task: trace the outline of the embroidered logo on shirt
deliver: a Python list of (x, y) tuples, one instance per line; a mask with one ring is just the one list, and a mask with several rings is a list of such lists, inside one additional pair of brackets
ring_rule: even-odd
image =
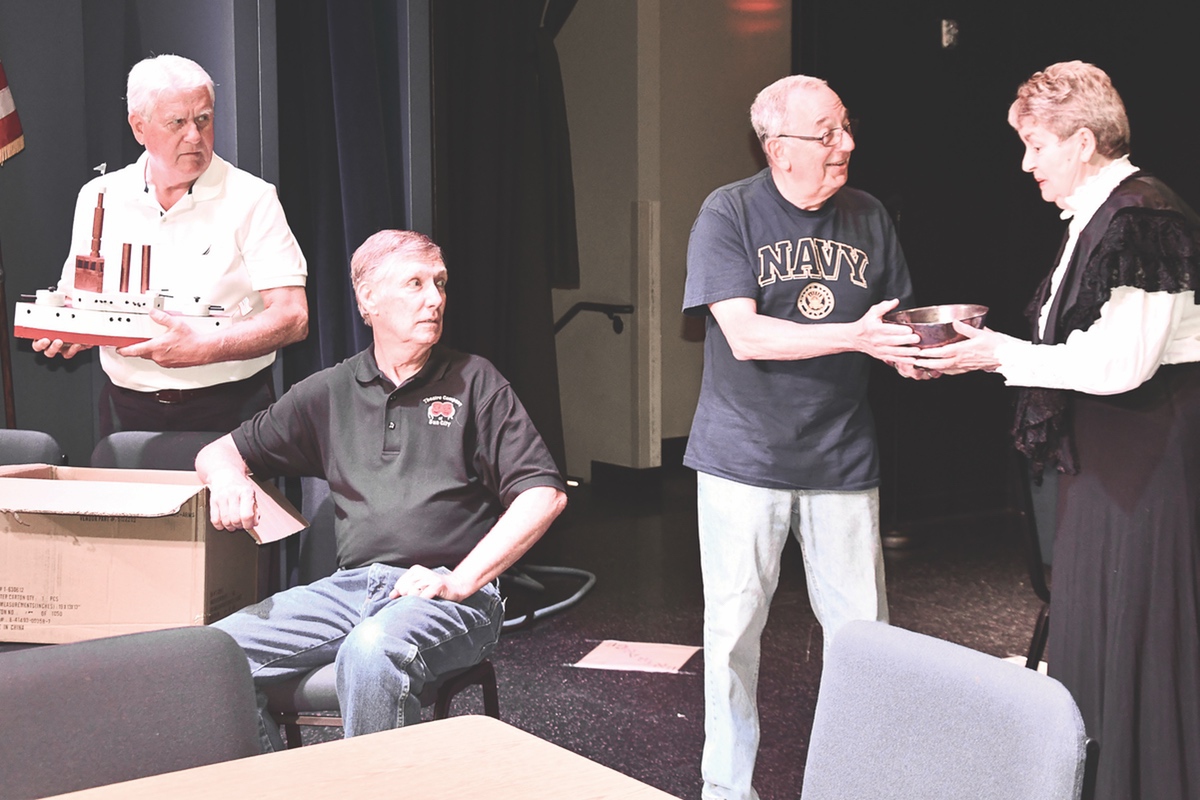
[(446, 427), (450, 426), (458, 410), (462, 405), (462, 401), (457, 398), (446, 396), (436, 396), (426, 398), (422, 401), (427, 405), (428, 424)]
[(822, 284), (813, 282), (805, 286), (798, 297), (797, 304), (799, 310), (807, 319), (818, 320), (829, 315), (834, 308), (835, 300), (833, 293), (830, 289)]

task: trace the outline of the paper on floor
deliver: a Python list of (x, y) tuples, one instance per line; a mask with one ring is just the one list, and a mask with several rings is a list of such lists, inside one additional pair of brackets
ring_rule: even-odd
[(701, 647), (695, 646), (655, 643), (629, 642), (614, 640), (604, 640), (573, 666), (584, 668), (656, 672), (678, 673), (684, 665)]

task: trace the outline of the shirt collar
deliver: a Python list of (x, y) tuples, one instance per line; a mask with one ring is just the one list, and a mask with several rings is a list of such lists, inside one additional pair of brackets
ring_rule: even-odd
[(216, 196), (230, 167), (229, 163), (222, 159), (214, 152), (207, 169), (197, 179), (193, 184), (190, 190), (194, 198), (198, 201), (210, 199)]
[[(226, 162), (213, 152), (209, 166), (193, 183), (187, 192), (195, 201), (205, 200), (216, 196), (229, 166)], [(136, 162), (138, 166), (136, 173), (141, 183), (143, 193), (150, 195), (149, 186), (145, 178), (149, 154), (144, 150)]]
[(356, 378), (363, 386), (379, 380), (392, 389), (407, 387), (419, 381), (427, 382), (432, 379), (443, 377), (449, 366), (449, 359), (440, 344), (434, 344), (429, 357), (423, 367), (411, 378), (400, 387), (394, 387), (390, 378), (385, 375), (379, 367), (374, 356), (374, 345), (367, 346), (363, 352), (363, 357), (356, 366), (355, 371)]
[(1081, 225), (1086, 224), (1119, 184), (1139, 169), (1129, 161), (1129, 156), (1125, 155), (1118, 158), (1103, 167), (1100, 171), (1086, 179), (1064, 202), (1065, 207), (1059, 216), (1065, 220), (1074, 218), (1076, 223)]

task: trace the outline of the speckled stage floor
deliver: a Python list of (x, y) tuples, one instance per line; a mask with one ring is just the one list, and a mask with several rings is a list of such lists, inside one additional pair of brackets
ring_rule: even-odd
[[(501, 718), (516, 726), (684, 799), (700, 796), (699, 763), (703, 737), (702, 653), (690, 659), (679, 674), (592, 670), (570, 666), (604, 639), (701, 645), (702, 606), (696, 534), (694, 474), (684, 468), (664, 468), (659, 478), (636, 486), (598, 483), (572, 490), (570, 509), (524, 563), (581, 568), (597, 576), (593, 590), (576, 605), (507, 632), (492, 659), (498, 675)], [(1030, 587), (1021, 540), (1012, 518), (994, 513), (914, 528), (909, 547), (886, 551), (892, 623), (1000, 656), (1025, 653), (1040, 604)], [(782, 576), (764, 637), (760, 697), (762, 740), (755, 784), (763, 800), (798, 798), (820, 674), (821, 634), (809, 607), (798, 547), (792, 541), (785, 551)], [(546, 587), (540, 594), (508, 582), (510, 619), (571, 594), (577, 583), (568, 578), (538, 576)], [(456, 698), (453, 713), (482, 713), (481, 704), (470, 690)], [(314, 743), (341, 734), (337, 729), (306, 729), (305, 739)]]

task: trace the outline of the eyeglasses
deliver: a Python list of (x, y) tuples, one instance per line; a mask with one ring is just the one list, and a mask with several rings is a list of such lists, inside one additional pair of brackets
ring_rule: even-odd
[(850, 120), (840, 126), (831, 128), (816, 136), (788, 134), (775, 134), (779, 138), (790, 138), (808, 141), (819, 141), (825, 148), (833, 147), (841, 143), (843, 136), (848, 134), (855, 139), (859, 120)]

